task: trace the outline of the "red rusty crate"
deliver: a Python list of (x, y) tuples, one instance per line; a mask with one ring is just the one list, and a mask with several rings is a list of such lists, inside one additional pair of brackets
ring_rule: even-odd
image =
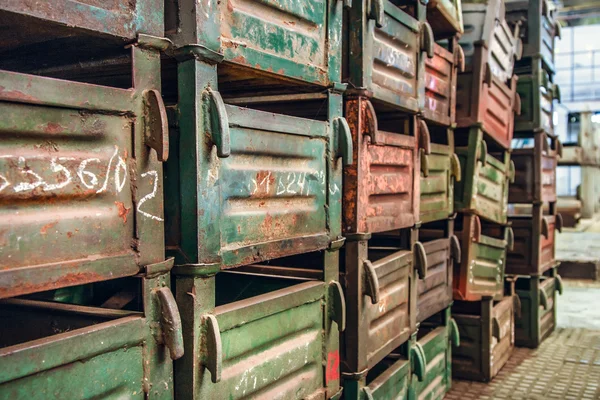
[(511, 223), (514, 232), (515, 240), (514, 248), (508, 251), (507, 258), (506, 273), (518, 275), (539, 275), (556, 265), (555, 256), (555, 231), (562, 231), (562, 217), (560, 214), (552, 215), (555, 204), (550, 204), (551, 215), (544, 215), (543, 206), (539, 205), (533, 206), (530, 215), (514, 215), (509, 217), (509, 223)]
[[(416, 126), (425, 124), (414, 116), (399, 120), (387, 119), (379, 120), (369, 99), (361, 96), (346, 99), (346, 115), (352, 136), (354, 156), (352, 164), (344, 168), (343, 195), (343, 230), (344, 234), (359, 233), (372, 233), (412, 227), (419, 219), (419, 163), (417, 147), (421, 147), (428, 153), (429, 141), (426, 129), (419, 129), (419, 137), (415, 136)], [(403, 134), (387, 131), (387, 127), (399, 129)]]
[(447, 126), (451, 126), (455, 121), (456, 97), (456, 88), (457, 70), (461, 72), (464, 71), (465, 61), (464, 53), (462, 49), (455, 39), (449, 39), (450, 50), (443, 47), (438, 44), (434, 44), (434, 54), (433, 58), (425, 58), (425, 89), (424, 106), (421, 112), (423, 118), (427, 121)]
[(514, 117), (514, 112), (521, 112), (520, 99), (516, 91), (518, 76), (512, 76), (507, 83), (492, 73), (492, 68), (487, 60), (489, 56), (484, 47), (480, 45), (475, 47), (473, 58), (473, 68), (469, 71), (458, 75), (457, 81), (456, 122), (458, 127), (469, 127), (480, 123), (483, 130), (487, 135), (504, 148), (509, 148), (513, 137)]
[(515, 167), (515, 180), (509, 187), (509, 194), (508, 199), (509, 203), (531, 203), (535, 204), (552, 202), (556, 202), (556, 170), (558, 159), (562, 151), (562, 146), (557, 138), (550, 138), (555, 145), (551, 147), (548, 136), (544, 132), (540, 132), (535, 135), (533, 147), (525, 148), (513, 148), (511, 152), (511, 159), (514, 163)]

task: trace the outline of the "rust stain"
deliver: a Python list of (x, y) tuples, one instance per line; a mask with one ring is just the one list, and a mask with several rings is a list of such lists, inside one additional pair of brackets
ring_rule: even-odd
[(40, 234), (45, 235), (47, 234), (47, 231), (56, 225), (57, 225), (58, 221), (54, 221), (56, 222), (49, 223), (43, 226), (40, 230)]
[(4, 91), (5, 87), (4, 86), (0, 86), (0, 96), (2, 99), (13, 100), (28, 102), (36, 102), (39, 100), (38, 99), (32, 96), (27, 95), (19, 91)]
[(114, 202), (118, 209), (118, 213), (120, 218), (122, 218), (124, 223), (128, 222), (127, 221), (127, 216), (131, 209), (132, 208), (126, 208), (124, 205), (124, 203), (117, 201)]
[(73, 237), (74, 234), (73, 233), (69, 231), (69, 232), (66, 233), (68, 238), (69, 238), (69, 239)]
[(44, 130), (45, 133), (52, 134), (56, 134), (60, 133), (64, 131), (64, 129), (60, 124), (52, 122), (48, 122), (50, 123), (47, 123), (43, 130)]

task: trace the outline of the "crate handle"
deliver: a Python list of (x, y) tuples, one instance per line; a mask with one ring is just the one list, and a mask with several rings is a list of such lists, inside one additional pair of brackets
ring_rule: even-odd
[(413, 245), (413, 249), (414, 265), (417, 271), (418, 276), (422, 280), (427, 278), (428, 265), (426, 252), (422, 243), (417, 241)]
[(481, 162), (483, 167), (485, 167), (487, 163), (487, 144), (484, 139), (481, 139), (479, 146), (478, 160)]
[(560, 103), (562, 103), (561, 99), (561, 95), (560, 88), (558, 84), (553, 84), (552, 87), (552, 96), (553, 100), (556, 100)]
[(336, 130), (338, 138), (337, 148), (338, 156), (342, 158), (342, 162), (344, 166), (352, 165), (353, 161), (353, 146), (351, 132), (347, 120), (343, 117), (338, 117), (334, 119), (334, 126)]
[(472, 237), (472, 241), (477, 242), (479, 242), (481, 238), (481, 223), (478, 215), (473, 215), (473, 218), (471, 222)]
[(521, 99), (519, 93), (515, 92), (515, 95), (513, 105), (513, 111), (516, 115), (520, 116), (522, 111)]
[(544, 309), (544, 310), (548, 310), (549, 305), (548, 304), (548, 297), (545, 291), (541, 288), (539, 289), (540, 303)]
[(342, 288), (340, 283), (336, 281), (331, 281), (329, 284), (329, 296), (330, 308), (329, 312), (332, 321), (336, 322), (338, 326), (338, 332), (344, 332), (346, 325), (346, 304), (345, 299)]
[(352, 0), (340, 0), (343, 1), (343, 7), (346, 8), (351, 8), (352, 6)]
[(383, 0), (370, 0), (370, 4), (369, 8), (368, 17), (369, 19), (373, 19), (375, 21), (375, 25), (380, 29), (383, 25), (384, 16), (385, 16), (384, 4)]
[(175, 300), (170, 288), (166, 287), (162, 287), (156, 291), (161, 310), (161, 319), (160, 323), (162, 332), (163, 342), (169, 350), (171, 359), (176, 360), (180, 358), (184, 355), (184, 348), (181, 317)]
[(419, 143), (419, 148), (425, 150), (425, 154), (428, 155), (431, 153), (431, 144), (430, 133), (428, 127), (426, 123), (423, 119), (419, 119), (418, 126), (419, 124), (419, 133), (418, 137)]
[(547, 240), (549, 236), (549, 224), (547, 220), (547, 219), (542, 217), (541, 224), (541, 233)]
[(562, 233), (563, 225), (563, 218), (561, 214), (559, 213), (557, 213), (555, 217), (555, 229), (559, 231), (558, 232)]
[(420, 40), (421, 38), (421, 51), (426, 53), (428, 58), (434, 58), (434, 45), (435, 41), (431, 25), (427, 22), (422, 22)]
[(460, 334), (458, 326), (454, 318), (450, 318), (449, 321), (449, 330), (450, 338), (455, 348), (456, 347), (460, 347)]
[(380, 143), (378, 136), (378, 123), (375, 110), (370, 100), (365, 100), (366, 108), (365, 110), (366, 114), (366, 118), (368, 126), (369, 131), (369, 135), (371, 139), (371, 144), (376, 145)]
[(453, 234), (450, 238), (450, 246), (451, 256), (453, 259), (455, 263), (461, 263), (462, 256), (462, 252), (461, 248), (460, 243), (457, 236)]
[(523, 48), (523, 43), (521, 38), (518, 38), (516, 42), (516, 48), (514, 56), (516, 62), (522, 59), (524, 49)]
[(550, 154), (550, 146), (548, 142), (548, 137), (546, 133), (545, 132), (541, 132), (540, 134), (542, 139), (542, 149), (543, 153), (548, 154)]
[(455, 61), (458, 72), (464, 72), (466, 66), (466, 62), (465, 55), (463, 48), (458, 44), (456, 44), (456, 48)]
[(231, 152), (230, 133), (228, 117), (226, 110), (225, 105), (219, 92), (207, 87), (203, 94), (204, 110), (206, 114), (205, 120), (208, 124), (207, 129), (211, 134), (213, 143), (217, 146), (217, 156), (220, 158), (228, 158)]
[(492, 85), (493, 79), (491, 67), (489, 63), (490, 62), (486, 62), (484, 69), (484, 83), (489, 87), (493, 86)]
[(514, 232), (512, 228), (513, 227), (506, 227), (505, 235), (506, 245), (507, 243), (507, 248), (509, 251), (513, 251), (514, 247)]
[(365, 294), (370, 297), (372, 305), (379, 303), (380, 297), (380, 289), (379, 282), (374, 266), (370, 260), (365, 260), (363, 263), (363, 268), (365, 283), (364, 281)]
[(420, 165), (420, 169), (423, 174), (425, 178), (429, 176), (429, 158), (426, 153), (424, 149), (419, 149)]
[(169, 153), (169, 134), (168, 121), (165, 106), (161, 95), (158, 90), (154, 89), (144, 91), (142, 95), (144, 106), (144, 128), (145, 144), (156, 151), (158, 160), (162, 162), (168, 161)]
[(211, 373), (211, 380), (213, 383), (217, 383), (221, 381), (222, 366), (222, 360), (223, 356), (222, 347), (221, 336), (218, 322), (215, 316), (210, 314), (203, 316), (206, 325), (205, 330), (206, 339), (205, 343), (206, 349), (206, 358), (203, 364)]
[(501, 328), (500, 323), (497, 317), (494, 316), (492, 319), (492, 337), (495, 337), (499, 342), (501, 339)]
[(423, 382), (425, 377), (426, 369), (426, 358), (425, 353), (420, 343), (416, 342), (410, 349), (410, 357), (413, 362), (414, 371), (413, 371), (417, 378), (419, 382)]
[(561, 158), (562, 158), (563, 154), (563, 146), (562, 142), (558, 139), (556, 139), (556, 152), (558, 157)]
[(510, 160), (508, 174), (508, 178), (510, 183), (512, 184), (515, 182), (516, 172), (516, 168), (513, 160)]
[(513, 294), (513, 300), (514, 314), (520, 319), (522, 314), (521, 307), (522, 307), (520, 298), (517, 294)]
[(451, 176), (454, 177), (454, 181), (456, 182), (460, 182), (462, 178), (462, 171), (460, 161), (458, 155), (455, 153), (453, 153), (450, 160), (451, 162)]
[(563, 293), (563, 282), (561, 276), (557, 274), (555, 277), (555, 287), (559, 294), (562, 295)]
[(557, 21), (555, 21), (555, 37), (557, 37), (560, 39), (562, 39), (562, 28), (561, 24)]

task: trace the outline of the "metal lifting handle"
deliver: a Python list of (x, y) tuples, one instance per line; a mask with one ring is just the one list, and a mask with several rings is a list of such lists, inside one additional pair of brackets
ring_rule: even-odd
[(209, 132), (211, 132), (212, 140), (217, 149), (217, 156), (221, 158), (225, 158), (229, 157), (231, 151), (229, 123), (225, 105), (219, 92), (207, 87), (203, 94), (203, 101), (205, 105), (205, 110), (206, 115), (205, 120), (209, 126), (206, 127)]
[(427, 272), (428, 268), (427, 257), (424, 247), (422, 243), (418, 241), (414, 243), (413, 248), (414, 265), (418, 275), (422, 280), (427, 278)]
[(492, 337), (495, 337), (499, 342), (501, 339), (501, 328), (500, 323), (497, 317), (494, 316), (491, 321), (492, 323)]
[(508, 178), (510, 183), (512, 184), (515, 182), (516, 172), (516, 168), (513, 160), (510, 160), (508, 174)]
[(461, 248), (460, 243), (457, 236), (453, 234), (450, 238), (450, 246), (451, 256), (453, 259), (455, 263), (461, 263), (462, 256), (462, 252)]
[(164, 343), (169, 350), (171, 359), (176, 360), (180, 358), (184, 355), (184, 349), (181, 318), (179, 312), (175, 299), (169, 287), (162, 287), (156, 291), (161, 310), (161, 329)]
[(384, 0), (370, 0), (369, 4), (368, 13), (368, 18), (374, 20), (377, 27), (381, 28), (383, 26), (383, 22), (385, 14), (384, 4)]
[(522, 106), (521, 99), (519, 93), (515, 92), (515, 95), (513, 105), (513, 112), (517, 115), (521, 115), (522, 110)]
[(517, 294), (513, 294), (513, 301), (514, 313), (516, 317), (520, 319), (522, 314), (521, 307), (521, 302), (520, 298)]
[(462, 170), (459, 158), (457, 154), (453, 153), (450, 160), (451, 162), (451, 176), (454, 177), (454, 181), (456, 182), (460, 182), (462, 178)]
[(334, 129), (336, 130), (338, 138), (337, 148), (338, 156), (342, 158), (342, 162), (345, 166), (353, 164), (353, 146), (351, 132), (347, 120), (343, 117), (338, 117), (334, 119)]
[(548, 220), (542, 217), (541, 224), (541, 233), (547, 240), (549, 237), (549, 225)]
[(421, 38), (421, 51), (426, 53), (428, 58), (434, 58), (434, 45), (435, 41), (432, 28), (428, 22), (422, 22), (420, 40)]
[(477, 242), (479, 242), (481, 238), (481, 223), (479, 218), (477, 215), (473, 215), (473, 218), (471, 223), (472, 237), (472, 241)]
[(338, 332), (344, 332), (346, 325), (346, 304), (345, 299), (342, 288), (340, 283), (336, 281), (331, 281), (329, 284), (329, 313), (331, 320), (335, 322), (338, 326)]
[(155, 150), (159, 161), (163, 162), (167, 161), (169, 154), (169, 136), (168, 121), (166, 111), (162, 97), (159, 91), (154, 89), (144, 91), (142, 95), (144, 106), (144, 133), (146, 145)]
[(428, 156), (431, 152), (431, 144), (430, 133), (428, 127), (426, 123), (423, 119), (419, 119), (419, 133), (418, 137), (419, 143), (419, 148), (423, 149)]
[(513, 227), (507, 227), (505, 233), (505, 237), (507, 248), (509, 251), (513, 251), (514, 247), (514, 232), (512, 228)]
[(561, 276), (557, 274), (554, 278), (555, 278), (555, 288), (561, 296), (563, 293), (563, 282)]
[(555, 217), (555, 229), (561, 233), (562, 233), (563, 224), (563, 222), (564, 224), (562, 215), (558, 213)]
[(343, 2), (343, 6), (346, 8), (351, 8), (352, 6), (352, 0), (339, 0)]
[(217, 383), (221, 380), (223, 355), (221, 337), (218, 322), (215, 316), (210, 314), (202, 316), (205, 323), (205, 332), (206, 338), (205, 342), (206, 350), (206, 354), (202, 364), (211, 372), (211, 380), (213, 383)]
[(487, 148), (487, 144), (484, 139), (481, 139), (480, 143), (479, 144), (478, 159), (482, 164), (483, 167), (485, 167), (487, 163), (487, 154), (488, 150)]
[(460, 334), (458, 326), (454, 318), (450, 318), (449, 321), (449, 333), (450, 339), (452, 343), (455, 347), (460, 347)]
[(425, 150), (421, 148), (420, 150), (419, 148), (420, 165), (420, 169), (423, 174), (424, 178), (429, 176), (429, 158)]
[(365, 260), (363, 263), (363, 270), (365, 281), (364, 287), (365, 291), (365, 294), (371, 298), (371, 304), (377, 304), (380, 299), (380, 290), (378, 278), (376, 272), (372, 263), (370, 260)]
[(539, 289), (540, 303), (544, 309), (544, 310), (548, 310), (549, 305), (548, 302), (548, 297), (545, 291), (541, 288)]
[(366, 107), (365, 110), (366, 116), (366, 120), (368, 125), (369, 135), (371, 139), (371, 144), (379, 144), (378, 129), (378, 123), (375, 110), (370, 100), (365, 100)]
[(492, 70), (490, 65), (488, 61), (485, 65), (484, 70), (484, 83), (489, 87), (491, 87), (493, 81)]
[(560, 103), (562, 103), (561, 98), (561, 94), (559, 85), (555, 84), (553, 84), (552, 87), (552, 95), (553, 100), (557, 100)]
[(413, 363), (414, 368), (413, 373), (416, 375), (419, 382), (423, 382), (426, 372), (426, 359), (424, 351), (420, 343), (416, 342), (410, 349), (410, 356)]
[(455, 61), (458, 72), (464, 72), (466, 65), (466, 60), (464, 51), (462, 47), (458, 44), (456, 44), (456, 48)]

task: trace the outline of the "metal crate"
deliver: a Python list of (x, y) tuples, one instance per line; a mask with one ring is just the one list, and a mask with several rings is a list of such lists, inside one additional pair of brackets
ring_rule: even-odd
[(427, 20), (431, 26), (436, 39), (450, 37), (464, 32), (463, 19), (462, 13), (461, 0), (432, 0), (427, 3)]

